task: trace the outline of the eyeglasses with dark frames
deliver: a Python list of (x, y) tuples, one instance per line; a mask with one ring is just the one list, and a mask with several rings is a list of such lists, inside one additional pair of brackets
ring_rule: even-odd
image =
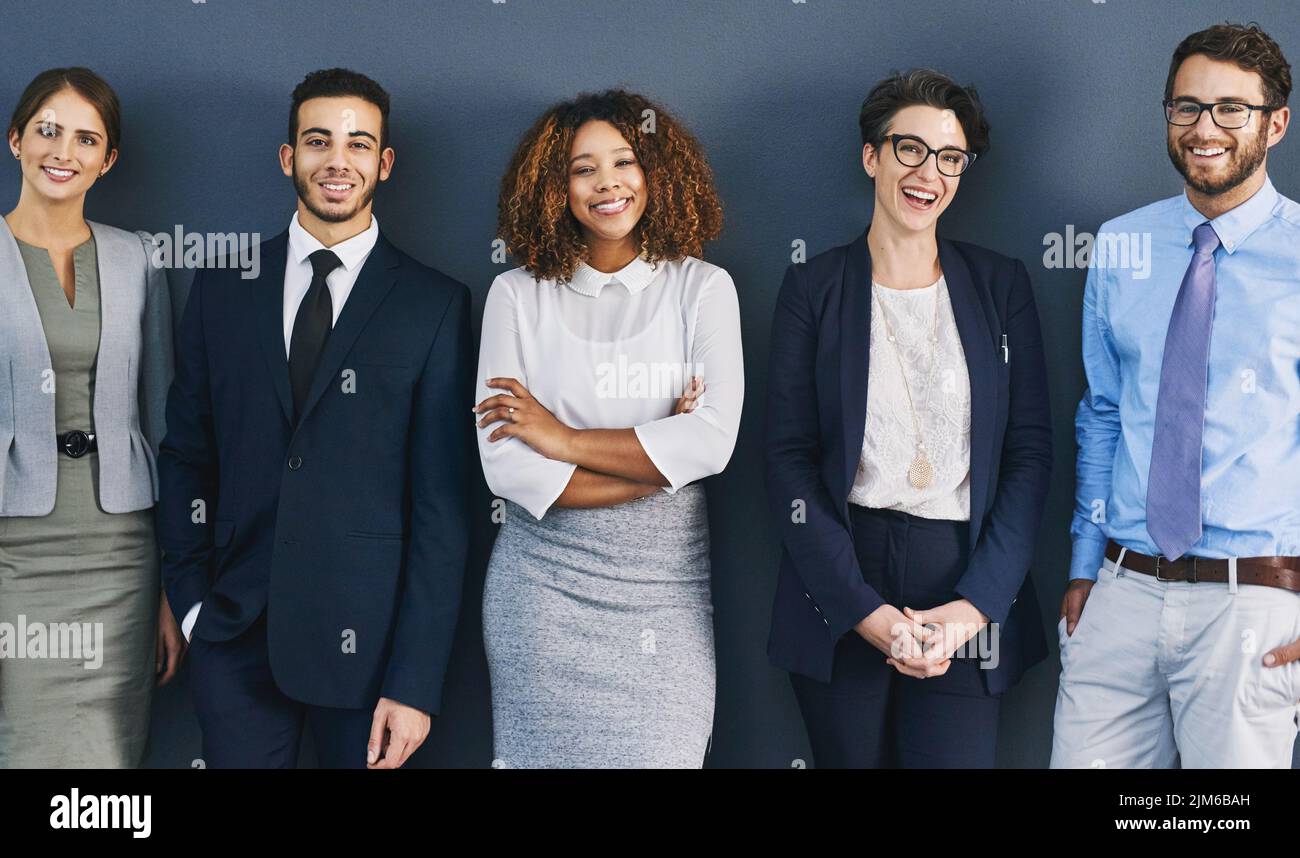
[(950, 177), (960, 176), (972, 164), (977, 154), (957, 147), (948, 146), (937, 149), (931, 148), (921, 137), (905, 134), (891, 134), (881, 138), (881, 142), (890, 141), (896, 159), (906, 167), (920, 167), (929, 156), (934, 155), (938, 172)]
[(1200, 102), (1193, 99), (1181, 98), (1162, 101), (1167, 122), (1176, 126), (1192, 126), (1197, 124), (1203, 112), (1209, 110), (1213, 121), (1218, 127), (1226, 129), (1236, 129), (1244, 127), (1249, 123), (1251, 111), (1256, 110), (1268, 112), (1279, 108), (1274, 105), (1255, 105), (1242, 102), (1226, 101), (1211, 103)]

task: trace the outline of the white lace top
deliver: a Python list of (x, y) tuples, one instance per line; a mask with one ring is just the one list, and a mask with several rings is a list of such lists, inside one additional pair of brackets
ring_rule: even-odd
[[(968, 370), (944, 277), (927, 287), (908, 290), (891, 289), (874, 282), (870, 334), (867, 411), (862, 451), (849, 502), (867, 507), (895, 509), (928, 519), (969, 520), (970, 392)], [(930, 484), (918, 490), (908, 482), (908, 471), (916, 453), (917, 437), (900, 370), (900, 354), (933, 474)], [(882, 308), (897, 339), (898, 352), (889, 341)], [(938, 341), (931, 347), (937, 291)], [(930, 383), (932, 353), (936, 361)]]

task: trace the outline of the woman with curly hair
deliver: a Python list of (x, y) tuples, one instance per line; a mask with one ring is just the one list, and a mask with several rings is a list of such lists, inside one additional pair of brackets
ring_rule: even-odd
[(715, 680), (707, 509), (700, 479), (721, 472), (733, 452), (743, 399), (743, 368), (737, 295), (728, 272), (702, 260), (702, 244), (720, 233), (722, 215), (710, 168), (696, 139), (660, 106), (638, 95), (615, 89), (555, 105), (541, 116), (520, 142), (501, 184), (498, 231), (521, 266), (494, 279), (484, 309), (476, 411), (481, 461), (489, 487), (505, 501), (505, 514), (488, 567), (483, 606), (484, 637), (492, 685), (495, 764), (507, 767), (700, 767), (712, 732)]

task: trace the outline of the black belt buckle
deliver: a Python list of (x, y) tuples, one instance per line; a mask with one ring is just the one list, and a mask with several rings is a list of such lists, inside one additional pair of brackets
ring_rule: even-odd
[(60, 440), (61, 448), (65, 454), (74, 459), (84, 456), (91, 449), (91, 438), (87, 433), (81, 430), (72, 430), (63, 434)]

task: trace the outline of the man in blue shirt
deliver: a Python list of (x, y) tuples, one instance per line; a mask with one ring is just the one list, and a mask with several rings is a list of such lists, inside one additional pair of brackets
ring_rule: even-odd
[[(1300, 658), (1300, 205), (1276, 192), (1266, 173), (1268, 151), (1285, 135), (1289, 120), (1290, 68), (1276, 43), (1255, 26), (1219, 25), (1186, 37), (1174, 53), (1165, 90), (1168, 154), (1186, 182), (1185, 192), (1114, 219), (1101, 226), (1088, 273), (1083, 310), (1083, 354), (1088, 385), (1077, 412), (1078, 461), (1072, 561), (1059, 629), (1062, 669), (1055, 718), (1052, 767), (1290, 767), (1297, 730)], [(1137, 266), (1123, 249), (1136, 242), (1151, 249)]]

